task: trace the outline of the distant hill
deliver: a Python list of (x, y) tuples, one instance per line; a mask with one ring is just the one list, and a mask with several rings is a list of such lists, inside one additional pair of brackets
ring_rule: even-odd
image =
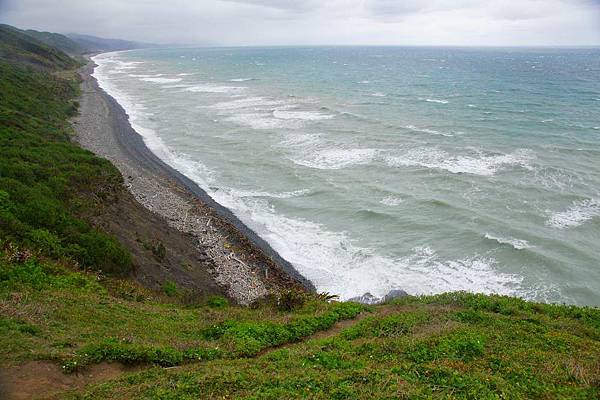
[(131, 49), (156, 47), (156, 45), (147, 43), (142, 43), (118, 39), (114, 39), (102, 38), (93, 36), (70, 33), (70, 34), (65, 35), (70, 39), (79, 45), (83, 49), (85, 53), (90, 53), (108, 51), (130, 50)]
[(23, 32), (50, 46), (58, 49), (68, 54), (68, 55), (75, 56), (87, 53), (88, 50), (75, 41), (64, 35), (56, 33), (35, 31), (36, 30), (27, 30)]
[(147, 43), (141, 43), (118, 39), (111, 39), (73, 33), (65, 35), (56, 33), (32, 30), (23, 30), (7, 25), (1, 25), (5, 30), (9, 30), (13, 33), (18, 33), (29, 36), (46, 45), (52, 48), (57, 49), (71, 56), (75, 57), (86, 54), (110, 51), (128, 50), (138, 48), (143, 48), (156, 47), (156, 45)]
[(64, 69), (69, 69), (79, 66), (78, 62), (62, 51), (56, 48), (50, 46), (32, 36), (28, 33), (8, 25), (0, 24), (0, 60), (23, 63), (41, 68), (53, 70)]

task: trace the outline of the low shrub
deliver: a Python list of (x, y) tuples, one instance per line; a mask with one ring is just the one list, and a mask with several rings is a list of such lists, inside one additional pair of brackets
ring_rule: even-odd
[(291, 289), (289, 290), (284, 290), (277, 294), (277, 307), (280, 311), (284, 311), (288, 312), (297, 309), (301, 307), (305, 304), (307, 300), (307, 293), (299, 290)]
[(163, 291), (167, 296), (172, 297), (176, 296), (178, 293), (178, 289), (176, 283), (170, 280), (168, 280), (163, 283), (162, 288)]
[(0, 317), (0, 334), (4, 334), (9, 335), (15, 332), (23, 333), (28, 335), (35, 336), (39, 336), (43, 331), (37, 326), (21, 320), (16, 319), (12, 319)]
[(207, 300), (207, 305), (212, 308), (223, 309), (221, 308), (226, 308), (229, 304), (229, 302), (225, 297), (221, 296), (212, 296)]
[(42, 262), (33, 257), (29, 257), (25, 262), (10, 262), (0, 261), (0, 292), (6, 292), (13, 290), (27, 287), (37, 290), (41, 290), (51, 288), (66, 288), (79, 291), (104, 293), (105, 289), (93, 279), (81, 273), (70, 271), (63, 267), (49, 262)]
[(269, 322), (246, 322), (228, 321), (222, 324), (213, 326), (204, 330), (202, 334), (207, 339), (219, 339), (231, 348), (234, 353), (240, 356), (252, 356), (257, 354), (263, 349), (287, 343), (298, 341), (319, 331), (328, 329), (340, 320), (354, 318), (365, 308), (361, 305), (356, 303), (333, 303), (329, 310), (320, 315), (314, 315), (298, 317), (285, 324)]
[(153, 254), (156, 259), (156, 260), (161, 262), (165, 259), (166, 255), (166, 248), (162, 242), (161, 241), (157, 241), (157, 242), (153, 244), (152, 249), (151, 249)]
[(160, 347), (128, 343), (126, 340), (108, 339), (103, 342), (86, 346), (80, 350), (74, 358), (64, 361), (62, 365), (63, 370), (68, 373), (74, 372), (88, 365), (103, 362), (119, 362), (126, 365), (147, 364), (153, 364), (165, 367), (169, 367), (179, 365), (187, 361), (206, 361), (224, 357), (224, 352), (216, 348), (192, 348), (184, 350), (180, 350), (170, 347)]

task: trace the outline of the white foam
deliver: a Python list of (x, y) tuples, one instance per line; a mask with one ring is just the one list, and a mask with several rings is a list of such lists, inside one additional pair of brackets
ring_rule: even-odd
[(295, 111), (275, 110), (273, 113), (274, 116), (279, 119), (290, 120), (290, 119), (310, 121), (322, 120), (334, 118), (334, 115), (319, 113), (320, 112), (300, 111)]
[(408, 129), (416, 132), (429, 133), (427, 134), (439, 135), (443, 136), (450, 137), (454, 136), (454, 134), (435, 130), (426, 128), (419, 128), (413, 125), (409, 125), (404, 127)]
[(581, 177), (575, 174), (570, 173), (567, 171), (559, 168), (549, 167), (544, 168), (537, 168), (534, 170), (533, 177), (534, 182), (548, 189), (553, 191), (557, 189), (564, 191), (573, 188), (574, 184), (581, 182)]
[(162, 84), (173, 83), (181, 82), (183, 78), (169, 78), (153, 77), (149, 77), (147, 78), (142, 78), (139, 80), (147, 82)]
[(368, 80), (365, 80), (357, 82), (359, 84), (368, 84), (371, 82)]
[(121, 52), (99, 54), (91, 59), (99, 66), (94, 71), (93, 75), (97, 80), (101, 88), (118, 101), (118, 102), (125, 110), (128, 116), (129, 121), (134, 130), (140, 134), (148, 148), (160, 158), (190, 178), (196, 181), (202, 186), (207, 186), (212, 182), (211, 178), (212, 172), (201, 163), (197, 161), (190, 160), (181, 155), (173, 153), (164, 143), (154, 130), (150, 128), (146, 125), (146, 117), (151, 114), (144, 111), (145, 107), (141, 104), (135, 101), (112, 84), (111, 80), (107, 74), (113, 58)]
[(368, 94), (368, 96), (375, 97), (386, 97), (387, 95), (383, 93), (379, 92), (376, 92)]
[(286, 199), (301, 196), (310, 193), (310, 189), (302, 189), (293, 191), (281, 192), (276, 192), (276, 193), (264, 191), (242, 190), (233, 189), (229, 189), (230, 194), (231, 194), (235, 197), (243, 198), (248, 197), (261, 197), (282, 199)]
[(135, 102), (122, 92), (117, 89), (112, 83), (112, 81), (109, 77), (112, 71), (111, 66), (114, 68), (120, 64), (121, 62), (115, 59), (119, 52), (114, 52), (110, 53), (104, 53), (91, 58), (98, 65), (94, 70), (93, 76), (97, 79), (100, 87), (117, 100), (126, 111), (132, 124), (136, 121), (138, 115), (139, 115), (143, 112), (140, 104)]
[(370, 249), (353, 245), (344, 234), (327, 231), (323, 226), (306, 221), (290, 219), (274, 213), (270, 215), (261, 215), (261, 221), (270, 232), (264, 235), (274, 248), (288, 260), (305, 276), (313, 282), (319, 291), (326, 291), (340, 295), (343, 300), (368, 292), (380, 297), (393, 288), (401, 287), (411, 294), (431, 294), (449, 291), (466, 290), (473, 292), (496, 293), (515, 295), (520, 293), (522, 278), (517, 275), (497, 271), (495, 259), (476, 256), (453, 260), (446, 260), (438, 256), (435, 251), (428, 247), (415, 248), (410, 254), (396, 259), (377, 255)]
[(383, 296), (391, 289), (400, 287), (412, 294), (429, 294), (460, 290), (476, 292), (517, 295), (521, 293), (521, 276), (504, 273), (497, 270), (493, 259), (476, 256), (455, 260), (444, 260), (429, 247), (415, 248), (409, 255), (395, 259), (378, 255), (370, 249), (354, 245), (346, 234), (327, 230), (323, 225), (300, 219), (287, 217), (277, 213), (265, 200), (252, 197), (237, 197), (233, 191), (222, 190), (209, 193), (216, 201), (232, 210), (298, 270), (304, 276), (313, 282), (318, 290), (338, 294), (344, 300), (369, 291), (376, 296)]
[(394, 196), (387, 196), (380, 201), (381, 204), (392, 207), (397, 206), (404, 202), (402, 198)]
[(158, 77), (163, 76), (163, 74), (128, 74), (129, 77), (142, 78), (147, 78)]
[(138, 65), (143, 64), (145, 63), (141, 62), (137, 62), (133, 61), (127, 62), (115, 59), (111, 59), (113, 60), (109, 61), (115, 64), (114, 70), (120, 72), (124, 72), (128, 70), (136, 69)]
[(294, 163), (316, 169), (340, 169), (348, 166), (366, 164), (371, 163), (377, 153), (376, 149), (357, 149), (329, 148), (316, 151), (309, 151), (302, 157), (292, 157), (291, 159)]
[(251, 81), (255, 78), (233, 78), (235, 79), (231, 79), (228, 81), (233, 82), (242, 82)]
[[(261, 97), (248, 97), (230, 101), (217, 103), (208, 107), (221, 111), (221, 114), (229, 115), (225, 120), (241, 125), (249, 126), (253, 129), (261, 130), (268, 129), (296, 129), (301, 128), (304, 124), (309, 122), (333, 118), (335, 116), (318, 112), (306, 111), (288, 111), (295, 106), (287, 101), (278, 100)], [(244, 109), (244, 113), (239, 111)]]
[(558, 229), (572, 228), (581, 225), (587, 221), (600, 216), (600, 199), (592, 198), (578, 201), (574, 201), (568, 209), (564, 211), (556, 212), (546, 221), (546, 225)]
[(313, 148), (323, 143), (321, 139), (322, 134), (316, 133), (296, 133), (292, 134), (288, 134), (285, 139), (279, 143), (279, 147), (286, 148), (292, 147), (309, 149)]
[(444, 151), (434, 148), (416, 148), (411, 150), (400, 156), (390, 156), (386, 157), (387, 164), (392, 167), (409, 166), (419, 166), (428, 168), (445, 170), (452, 173), (465, 173), (484, 176), (492, 176), (499, 171), (508, 168), (516, 166), (524, 168), (531, 169), (529, 163), (534, 157), (533, 153), (529, 150), (521, 149), (509, 154), (499, 154), (468, 156), (460, 155), (451, 155)]
[(219, 110), (233, 110), (249, 108), (255, 109), (265, 109), (269, 110), (273, 107), (278, 106), (285, 104), (286, 103), (280, 100), (275, 100), (269, 99), (262, 97), (246, 97), (248, 98), (243, 98), (225, 102), (219, 102), (208, 107)]
[[(412, 294), (427, 294), (458, 290), (515, 295), (523, 294), (520, 276), (501, 272), (493, 259), (475, 255), (458, 259), (445, 259), (428, 247), (418, 247), (402, 257), (383, 256), (374, 253), (371, 249), (354, 244), (345, 233), (332, 231), (323, 225), (310, 221), (278, 214), (268, 201), (268, 197), (300, 195), (295, 192), (272, 193), (266, 192), (247, 192), (223, 189), (214, 191), (214, 173), (200, 163), (170, 151), (152, 129), (144, 127), (143, 111), (140, 105), (118, 90), (107, 76), (107, 68), (102, 55), (94, 58), (99, 66), (94, 74), (103, 89), (118, 100), (128, 113), (133, 127), (141, 134), (149, 148), (170, 165), (199, 184), (217, 202), (230, 209), (244, 222), (263, 238), (302, 274), (313, 282), (318, 290), (339, 294), (343, 300), (369, 291), (377, 296), (383, 296), (391, 289), (399, 287)], [(374, 156), (374, 149), (328, 149), (322, 149), (325, 166), (347, 165), (346, 158), (370, 159)], [(288, 140), (301, 148), (323, 144), (319, 135), (293, 135)]]
[(281, 129), (299, 129), (302, 125), (302, 121), (292, 120), (283, 120), (274, 118), (271, 112), (265, 113), (240, 113), (232, 115), (225, 120), (240, 125), (247, 126), (253, 129), (258, 130)]
[(436, 99), (432, 99), (428, 98), (424, 100), (426, 101), (426, 102), (442, 104), (448, 104), (449, 102), (448, 100)]
[(487, 232), (484, 236), (486, 239), (495, 241), (501, 244), (506, 244), (512, 246), (514, 249), (519, 250), (527, 249), (532, 247), (528, 241), (519, 239), (511, 238), (505, 238), (497, 236), (492, 235)]
[(189, 92), (212, 93), (227, 93), (238, 92), (242, 91), (246, 89), (246, 87), (229, 86), (221, 86), (209, 84), (202, 85), (196, 85), (188, 87), (184, 90)]

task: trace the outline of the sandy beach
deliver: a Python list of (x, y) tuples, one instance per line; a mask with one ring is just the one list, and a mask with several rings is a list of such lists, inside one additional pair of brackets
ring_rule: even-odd
[[(293, 287), (314, 290), (314, 286), (300, 274), (265, 242), (228, 210), (217, 203), (192, 181), (163, 162), (146, 147), (142, 138), (131, 126), (124, 110), (116, 101), (99, 87), (96, 79), (91, 76), (95, 65), (91, 62), (81, 70), (82, 92), (80, 99), (80, 114), (73, 122), (77, 135), (76, 140), (85, 148), (109, 160), (120, 170), (126, 186), (137, 202), (165, 222), (173, 230), (187, 237), (197, 252), (196, 262), (179, 271), (186, 276), (183, 280), (211, 279), (233, 300), (241, 304), (248, 304), (274, 290)], [(144, 266), (138, 266), (137, 279), (146, 284), (144, 277)], [(194, 277), (193, 272), (202, 268), (207, 274)]]

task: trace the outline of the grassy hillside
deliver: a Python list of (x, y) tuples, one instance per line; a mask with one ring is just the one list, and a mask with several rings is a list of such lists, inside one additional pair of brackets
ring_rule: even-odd
[[(600, 310), (581, 307), (537, 304), (507, 297), (453, 293), (430, 297), (407, 297), (390, 304), (368, 307), (353, 303), (329, 302), (326, 296), (294, 292), (278, 293), (250, 307), (231, 306), (222, 296), (200, 300), (165, 280), (161, 291), (150, 291), (123, 276), (132, 268), (130, 252), (113, 237), (89, 223), (89, 214), (110, 202), (123, 190), (122, 178), (114, 166), (73, 144), (68, 119), (77, 112), (77, 84), (73, 70), (78, 64), (63, 53), (9, 28), (0, 29), (0, 115), (0, 398), (109, 399), (207, 399), (242, 398), (265, 399), (481, 399), (597, 399), (600, 395)], [(131, 232), (132, 238), (144, 232)]]
[[(213, 298), (204, 304), (183, 306), (176, 294), (170, 298), (146, 291), (125, 280), (117, 281), (74, 272), (54, 263), (24, 257), (18, 253), (7, 251), (0, 255), (0, 339), (0, 355), (5, 365), (25, 363), (29, 360), (50, 360), (68, 373), (85, 372), (106, 361), (139, 366), (112, 380), (96, 382), (56, 397), (78, 399), (221, 399), (225, 398), (290, 399), (296, 398), (341, 399), (451, 398), (464, 399), (596, 399), (600, 393), (600, 310), (529, 303), (514, 298), (456, 293), (430, 297), (409, 297), (387, 305), (367, 307), (351, 303), (329, 303), (310, 296), (292, 303), (269, 301), (252, 308), (230, 306), (221, 298)], [(44, 386), (47, 394), (56, 388)], [(298, 305), (290, 311), (286, 305)]]
[(57, 49), (49, 46), (38, 40), (11, 26), (0, 24), (0, 60), (14, 62), (52, 70), (67, 69), (71, 69), (77, 67), (79, 63), (68, 55)]
[[(111, 164), (82, 149), (70, 140), (71, 128), (67, 120), (76, 113), (77, 105), (74, 99), (78, 92), (78, 82), (64, 79), (50, 71), (59, 70), (61, 75), (65, 75), (64, 67), (76, 67), (80, 65), (61, 52), (38, 44), (26, 36), (2, 27), (0, 31), (0, 47), (11, 50), (10, 60), (26, 58), (25, 62), (6, 62), (0, 59), (0, 164), (0, 246), (26, 247), (43, 256), (64, 259), (82, 266), (110, 272), (125, 273), (132, 267), (129, 253), (113, 238), (89, 225), (82, 217), (123, 188), (121, 175)], [(42, 66), (34, 69), (27, 66), (32, 64)]]
[(151, 47), (155, 45), (117, 39), (107, 39), (88, 35), (72, 34), (64, 35), (56, 33), (31, 30), (23, 30), (7, 25), (0, 24), (0, 58), (23, 63), (23, 62), (49, 68), (70, 68), (74, 66), (73, 62), (80, 62), (80, 55), (108, 51), (113, 51), (147, 47)]
[(89, 52), (88, 50), (76, 42), (66, 36), (60, 34), (48, 32), (43, 32), (32, 30), (27, 30), (23, 32), (46, 44), (51, 47), (58, 49), (67, 54), (73, 56), (77, 56)]

